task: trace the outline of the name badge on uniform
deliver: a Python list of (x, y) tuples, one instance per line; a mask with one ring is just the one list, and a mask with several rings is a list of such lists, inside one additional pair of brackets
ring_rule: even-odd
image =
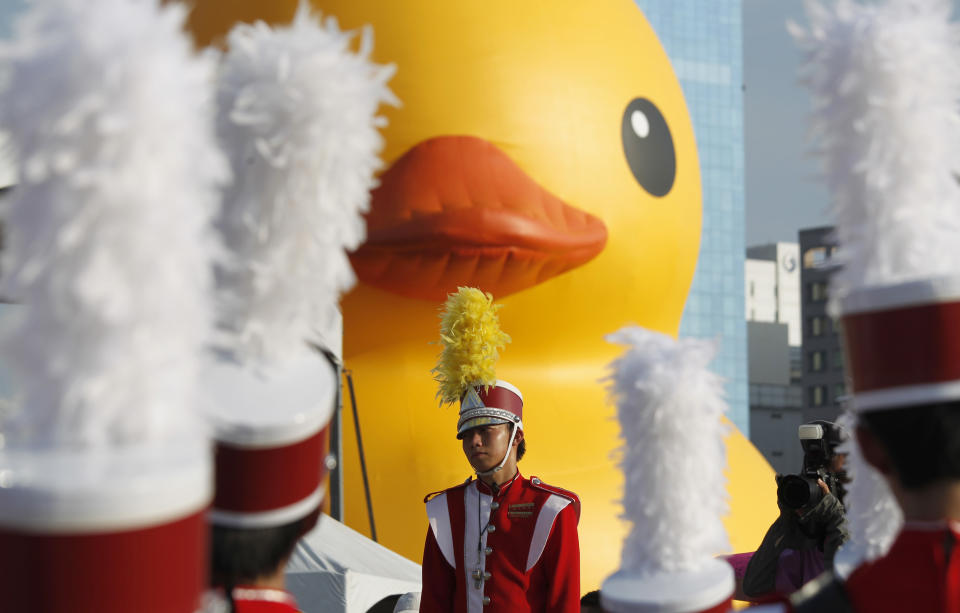
[(532, 516), (535, 508), (535, 503), (531, 502), (526, 503), (517, 503), (508, 505), (507, 512), (507, 516), (510, 518), (526, 518)]

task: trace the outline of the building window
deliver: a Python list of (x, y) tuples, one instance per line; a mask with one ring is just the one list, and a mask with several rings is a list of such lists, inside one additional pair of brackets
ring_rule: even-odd
[(843, 350), (839, 349), (833, 350), (833, 358), (834, 370), (843, 370), (844, 366), (844, 355)]
[(826, 386), (819, 385), (821, 386), (813, 386), (809, 388), (809, 395), (810, 405), (816, 407), (823, 406), (826, 402)]
[(820, 246), (822, 247), (815, 247), (807, 250), (803, 256), (803, 264), (804, 268), (813, 268), (821, 264), (826, 260), (828, 256), (826, 247)]
[(846, 388), (845, 383), (836, 383), (834, 390), (834, 398), (838, 398), (842, 397), (846, 395)]
[(810, 335), (813, 337), (820, 337), (825, 333), (826, 319), (821, 316), (814, 316), (809, 319), (809, 325)]
[(809, 300), (813, 302), (820, 302), (826, 300), (827, 296), (827, 284), (823, 281), (816, 281), (808, 284), (808, 288)]
[(755, 295), (755, 283), (752, 279), (749, 283), (749, 296), (752, 297)]
[(825, 351), (818, 350), (809, 352), (809, 370), (812, 372), (822, 372), (826, 367), (826, 362)]

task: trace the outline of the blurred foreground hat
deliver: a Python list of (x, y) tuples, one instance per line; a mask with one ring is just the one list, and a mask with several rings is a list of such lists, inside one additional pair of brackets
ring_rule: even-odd
[(722, 419), (727, 410), (721, 379), (707, 368), (716, 351), (713, 342), (693, 339), (679, 340), (638, 327), (628, 327), (608, 336), (608, 341), (627, 346), (626, 352), (611, 364), (609, 393), (616, 406), (623, 442), (620, 465), (624, 473), (623, 517), (633, 525), (623, 545), (620, 569), (604, 581), (600, 590), (603, 609), (612, 613), (681, 613), (730, 611), (735, 584), (732, 566), (713, 557), (730, 549), (721, 518), (727, 511), (724, 470), (726, 466)]
[(0, 126), (9, 133), (20, 163), (20, 183), (4, 201), (5, 245), (1, 294), (21, 303), (0, 342), (5, 363), (15, 372), (18, 406), (0, 422), (0, 600), (4, 611), (191, 613), (198, 608), (207, 573), (205, 512), (211, 497), (211, 456), (197, 407), (196, 375), (212, 329), (211, 267), (214, 242), (208, 228), (229, 169), (215, 142), (211, 99), (212, 62), (195, 56), (190, 40), (182, 33), (186, 7), (147, 0), (52, 0), (32, 5), (21, 20), (12, 43), (0, 50), (0, 64), (10, 69), (0, 91)]
[(219, 525), (244, 528), (275, 527), (311, 516), (319, 507), (325, 490), (327, 430), (339, 387), (337, 368), (324, 357), (325, 342), (338, 335), (339, 296), (355, 282), (345, 251), (357, 249), (366, 235), (362, 215), (367, 209), (382, 140), (377, 128), (384, 123), (376, 114), (381, 102), (396, 102), (386, 85), (394, 68), (371, 63), (372, 32), (362, 31), (358, 52), (353, 50), (356, 34), (340, 31), (334, 19), (319, 20), (303, 2), (289, 26), (272, 28), (263, 23), (237, 25), (230, 33), (217, 85), (219, 139), (231, 159), (235, 180), (226, 194), (217, 224), (228, 252), (217, 268), (220, 334), (217, 353), (206, 370), (207, 408), (216, 441), (216, 494), (210, 520)]

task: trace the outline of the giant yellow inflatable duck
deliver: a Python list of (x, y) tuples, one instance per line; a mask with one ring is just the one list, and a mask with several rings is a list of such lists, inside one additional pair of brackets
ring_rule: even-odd
[[(697, 258), (701, 219), (700, 177), (693, 131), (679, 84), (651, 27), (631, 0), (580, 1), (313, 0), (320, 11), (337, 16), (344, 28), (374, 25), (376, 62), (394, 62), (399, 70), (390, 85), (404, 106), (387, 111), (385, 166), (368, 221), (369, 241), (352, 259), (361, 282), (344, 301), (344, 357), (355, 378), (379, 541), (414, 560), (420, 560), (426, 526), (422, 495), (460, 482), (471, 473), (455, 437), (456, 410), (438, 408), (430, 372), (438, 352), (438, 310), (446, 293), (463, 284), (481, 287), (502, 302), (501, 325), (513, 338), (500, 361), (497, 375), (517, 385), (524, 393), (528, 455), (520, 462), (520, 470), (578, 492), (584, 504), (580, 526), (583, 592), (593, 589), (617, 566), (624, 529), (618, 517), (622, 477), (615, 466), (618, 429), (604, 391), (605, 366), (619, 351), (602, 337), (629, 322), (676, 335)], [(761, 455), (735, 429), (728, 439), (731, 511), (727, 524), (735, 550), (754, 550), (776, 512), (772, 473)], [(296, 2), (198, 1), (191, 24), (201, 44), (213, 41), (238, 20), (288, 21)], [(347, 524), (367, 532), (366, 510), (352, 432), (347, 429)]]

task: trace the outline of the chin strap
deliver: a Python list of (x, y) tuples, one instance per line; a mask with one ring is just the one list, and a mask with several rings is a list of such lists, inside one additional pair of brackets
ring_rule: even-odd
[(500, 471), (503, 467), (509, 457), (513, 442), (519, 426), (519, 420), (512, 422), (512, 428), (511, 435), (505, 455), (499, 465), (487, 471), (475, 471), (478, 477), (488, 477)]

